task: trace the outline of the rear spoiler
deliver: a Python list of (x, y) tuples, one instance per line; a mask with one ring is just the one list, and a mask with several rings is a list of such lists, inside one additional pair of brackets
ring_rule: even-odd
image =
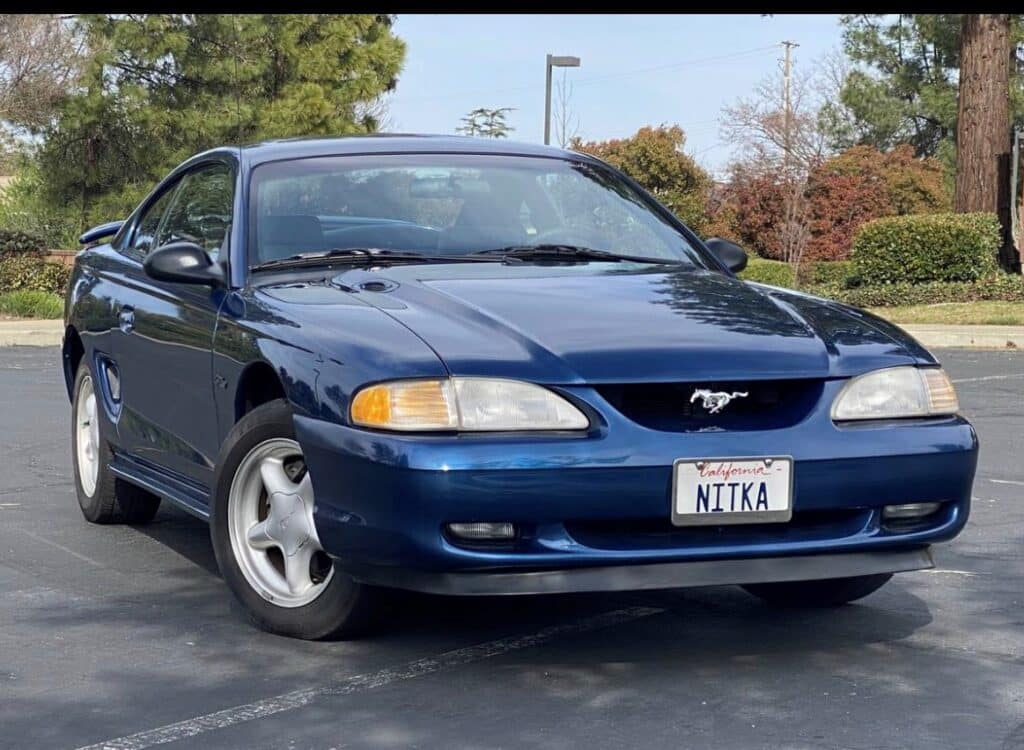
[(89, 244), (114, 235), (121, 229), (125, 222), (121, 220), (99, 225), (88, 230), (81, 235), (78, 240), (80, 244)]

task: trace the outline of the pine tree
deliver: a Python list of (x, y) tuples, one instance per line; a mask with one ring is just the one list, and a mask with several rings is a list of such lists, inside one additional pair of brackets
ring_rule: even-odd
[(405, 44), (391, 33), (392, 17), (380, 15), (274, 14), (141, 14), (133, 15), (89, 15), (80, 20), (93, 59), (83, 77), (83, 90), (67, 100), (55, 124), (44, 132), (40, 157), (49, 190), (55, 199), (82, 203), (83, 214), (129, 208), (155, 181), (188, 155), (218, 145), (278, 137), (373, 132), (379, 126), (374, 112), (381, 96), (394, 88), (404, 58)]
[(481, 107), (471, 111), (461, 119), (462, 125), (456, 128), (456, 132), (466, 135), (494, 138), (504, 138), (515, 129), (506, 122), (506, 114), (512, 111), (516, 108), (508, 107), (503, 107), (492, 109)]

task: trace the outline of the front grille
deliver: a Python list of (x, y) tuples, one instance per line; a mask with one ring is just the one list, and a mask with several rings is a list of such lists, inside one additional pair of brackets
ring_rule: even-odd
[[(608, 403), (627, 418), (647, 428), (664, 431), (689, 432), (716, 430), (759, 430), (784, 428), (797, 423), (811, 411), (822, 395), (823, 381), (807, 379), (780, 380), (665, 383), (619, 384), (597, 386), (597, 390)], [(746, 393), (733, 399), (716, 414), (703, 407), (701, 398), (694, 399), (694, 392), (701, 389), (731, 394)]]
[(829, 510), (795, 511), (791, 520), (785, 523), (744, 524), (717, 526), (674, 526), (668, 518), (635, 520), (571, 521), (565, 524), (566, 531), (580, 544), (593, 549), (612, 550), (688, 548), (695, 549), (721, 546), (807, 542), (825, 539), (841, 539), (857, 535), (872, 524), (873, 512), (869, 507)]

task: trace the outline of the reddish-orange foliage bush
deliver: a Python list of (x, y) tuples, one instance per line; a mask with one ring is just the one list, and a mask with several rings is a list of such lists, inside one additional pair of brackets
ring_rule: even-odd
[(725, 200), (717, 216), (729, 211), (735, 239), (747, 249), (762, 257), (777, 260), (783, 259), (782, 243), (777, 228), (781, 224), (784, 213), (785, 187), (775, 174), (754, 172), (738, 167), (733, 169), (729, 181), (724, 190)]
[[(910, 146), (901, 146), (886, 153), (868, 146), (857, 146), (823, 162), (809, 173), (802, 197), (806, 202), (805, 218), (810, 236), (803, 258), (810, 260), (840, 260), (848, 257), (854, 233), (863, 222), (884, 216), (947, 211), (951, 201), (941, 164), (935, 159), (916, 159)], [(782, 223), (786, 204), (786, 188), (778, 174), (740, 166), (733, 167), (729, 182), (725, 187), (723, 205), (716, 215), (728, 217), (738, 241), (764, 258), (783, 259), (782, 244), (778, 230)]]
[(809, 205), (809, 217), (810, 239), (804, 255), (806, 259), (823, 260), (840, 260), (848, 257), (855, 230), (865, 222), (894, 213), (883, 182), (874, 175), (840, 174), (826, 172), (822, 174), (812, 174), (808, 181), (807, 194)]
[(804, 257), (809, 259), (836, 260), (848, 258), (855, 230), (866, 221), (886, 216), (935, 212), (949, 210), (950, 202), (941, 164), (935, 159), (916, 159), (910, 146), (900, 146), (888, 152), (882, 152), (869, 146), (856, 146), (824, 162), (809, 174), (806, 194), (809, 202), (810, 241)]

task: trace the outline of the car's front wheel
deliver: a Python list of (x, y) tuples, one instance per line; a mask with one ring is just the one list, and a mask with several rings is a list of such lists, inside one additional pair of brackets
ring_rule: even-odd
[(876, 591), (893, 577), (891, 573), (887, 573), (852, 577), (804, 581), (752, 584), (742, 586), (747, 592), (773, 605), (792, 607), (835, 607), (863, 598)]
[(334, 568), (331, 559), (321, 548), (313, 518), (314, 498), (312, 481), (299, 444), (295, 439), (292, 416), (286, 401), (280, 400), (261, 405), (240, 420), (226, 439), (219, 458), (212, 501), (211, 537), (219, 567), (226, 583), (258, 626), (273, 633), (307, 639), (351, 637), (365, 631), (374, 613), (377, 592)]

